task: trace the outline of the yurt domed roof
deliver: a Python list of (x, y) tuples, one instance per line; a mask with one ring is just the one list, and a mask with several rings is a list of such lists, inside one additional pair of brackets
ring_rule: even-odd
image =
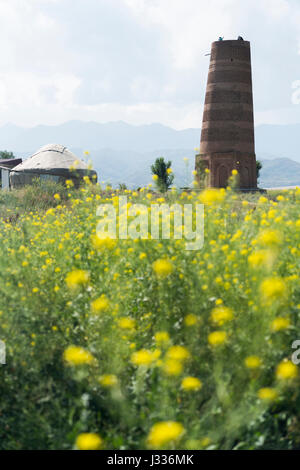
[(74, 167), (81, 172), (84, 170), (89, 171), (87, 164), (77, 157), (65, 147), (63, 145), (55, 144), (48, 144), (39, 149), (36, 153), (15, 167), (13, 171), (20, 172), (40, 172), (44, 173), (49, 172), (53, 174), (62, 171), (70, 170), (70, 167)]

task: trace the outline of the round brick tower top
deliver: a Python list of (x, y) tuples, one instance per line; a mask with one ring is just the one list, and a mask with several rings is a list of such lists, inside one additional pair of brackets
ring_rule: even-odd
[(241, 40), (215, 41), (212, 45), (203, 120), (200, 149), (200, 155), (217, 153), (238, 152), (251, 155), (255, 155), (252, 83), (251, 61), (250, 42)]

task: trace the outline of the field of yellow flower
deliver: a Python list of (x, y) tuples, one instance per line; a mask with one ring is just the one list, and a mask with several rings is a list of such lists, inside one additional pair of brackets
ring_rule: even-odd
[(17, 218), (4, 216), (1, 220), (0, 289), (0, 338), (6, 344), (6, 365), (0, 365), (0, 449), (235, 449), (300, 448), (300, 385), (298, 368), (292, 361), (292, 344), (300, 336), (300, 190), (274, 195), (242, 196), (230, 189), (179, 193), (171, 191), (164, 197), (143, 189), (139, 191), (125, 191), (129, 206), (134, 203), (145, 204), (150, 209), (152, 203), (201, 203), (205, 205), (205, 245), (200, 251), (186, 251), (185, 240), (103, 239), (96, 237), (97, 207), (104, 202), (117, 206), (118, 191), (101, 190), (100, 186), (87, 184), (79, 190), (71, 188), (51, 195), (52, 207), (41, 210), (24, 210)]

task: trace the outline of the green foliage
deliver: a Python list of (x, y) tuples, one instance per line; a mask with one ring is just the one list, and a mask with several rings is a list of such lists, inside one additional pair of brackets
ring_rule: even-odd
[(257, 179), (259, 178), (260, 174), (260, 172), (263, 166), (261, 162), (258, 159), (256, 162), (256, 167)]
[(174, 176), (171, 172), (171, 167), (172, 163), (171, 161), (165, 162), (164, 158), (162, 156), (161, 158), (157, 158), (155, 162), (151, 167), (151, 171), (153, 176), (158, 178), (155, 181), (157, 187), (159, 191), (164, 192), (166, 192), (171, 186), (174, 180)]
[[(0, 365), (0, 449), (72, 449), (78, 434), (89, 432), (101, 434), (106, 449), (142, 449), (147, 447), (147, 437), (153, 425), (166, 421), (180, 422), (186, 431), (176, 443), (165, 442), (162, 447), (184, 449), (235, 449), (300, 448), (300, 398), (299, 375), (279, 380), (276, 373), (279, 364), (292, 356), (291, 344), (298, 336), (300, 317), (299, 216), (300, 192), (273, 193), (264, 197), (256, 194), (242, 195), (233, 191), (207, 190), (199, 194), (168, 192), (163, 199), (168, 203), (190, 204), (200, 202), (205, 204), (205, 244), (201, 251), (186, 251), (185, 240), (101, 240), (94, 236), (98, 222), (97, 206), (110, 202), (116, 206), (118, 191), (104, 193), (99, 186), (91, 185), (73, 191), (50, 182), (10, 193), (5, 200), (14, 215), (13, 203), (24, 204), (17, 220), (0, 219), (0, 338), (6, 342), (7, 365)], [(77, 365), (66, 361), (66, 352), (71, 345), (83, 348), (92, 359)], [(150, 206), (156, 199), (152, 192), (127, 192), (128, 202)], [(202, 387), (196, 390), (185, 389), (183, 380), (190, 377), (201, 379)], [(278, 398), (268, 401), (259, 397), (260, 389), (271, 386)], [(225, 333), (225, 340), (218, 345), (209, 342), (210, 335), (219, 331)], [(250, 356), (257, 356), (261, 361), (258, 368), (249, 368), (244, 361)], [(272, 326), (277, 318), (289, 319), (287, 326), (278, 330)], [(102, 380), (106, 374), (115, 378), (109, 385)], [(269, 279), (269, 284), (262, 289), (263, 282)]]
[[(56, 206), (61, 202), (67, 202), (69, 190), (63, 184), (59, 184), (52, 181), (44, 181), (42, 182), (37, 178), (32, 185), (28, 185), (21, 189), (16, 191), (0, 191), (0, 218), (7, 218), (11, 220), (15, 220), (22, 214), (28, 211), (42, 211)], [(59, 201), (54, 198), (54, 194), (59, 194), (61, 199)]]
[(12, 159), (16, 158), (14, 154), (12, 153), (14, 152), (10, 152), (6, 150), (2, 151), (0, 151), (0, 159)]

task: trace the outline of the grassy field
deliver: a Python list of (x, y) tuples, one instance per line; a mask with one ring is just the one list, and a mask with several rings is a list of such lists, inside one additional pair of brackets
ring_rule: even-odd
[(300, 388), (298, 368), (291, 361), (293, 341), (299, 339), (300, 311), (299, 259), (300, 247), (300, 190), (241, 196), (232, 190), (179, 193), (172, 191), (164, 197), (144, 189), (138, 192), (124, 191), (129, 203), (144, 203), (149, 209), (153, 202), (205, 203), (205, 240), (203, 250), (187, 252), (184, 240), (101, 240), (96, 235), (97, 218), (96, 209), (102, 203), (118, 204), (118, 193), (88, 184), (79, 190), (49, 184), (43, 188), (36, 186), (0, 195), (1, 237), (0, 271), (0, 338), (6, 343), (6, 365), (0, 365), (0, 449), (7, 449), (159, 449), (231, 449), (300, 448)]

